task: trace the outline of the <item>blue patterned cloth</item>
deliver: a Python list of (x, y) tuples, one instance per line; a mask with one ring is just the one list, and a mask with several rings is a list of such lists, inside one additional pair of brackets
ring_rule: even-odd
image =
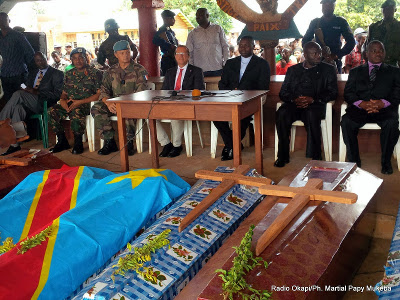
[[(147, 265), (153, 267), (153, 273), (158, 271), (161, 279), (156, 283), (152, 283), (143, 279), (134, 272), (128, 272), (123, 276), (119, 275), (115, 276), (115, 282), (112, 281), (111, 276), (119, 259), (130, 253), (126, 248), (101, 274), (79, 293), (74, 299), (96, 299), (100, 300), (113, 299), (172, 299), (180, 292), (239, 225), (251, 212), (261, 200), (263, 196), (259, 194), (257, 188), (241, 185), (236, 185), (227, 192), (211, 206), (198, 218), (180, 233), (178, 233), (178, 227), (182, 219), (217, 186), (219, 182), (208, 180), (199, 180), (196, 184), (161, 217), (132, 244), (132, 248), (140, 247), (148, 241), (152, 236), (157, 235), (167, 229), (171, 230), (168, 239), (171, 245), (158, 250)], [(222, 172), (232, 172), (233, 168), (219, 167), (215, 171)], [(247, 173), (248, 176), (260, 176), (253, 170)]]
[(380, 300), (389, 300), (400, 299), (400, 206), (399, 211), (397, 216), (391, 244), (385, 268), (385, 274), (386, 274), (382, 280), (376, 284), (375, 288), (375, 292), (379, 297)]

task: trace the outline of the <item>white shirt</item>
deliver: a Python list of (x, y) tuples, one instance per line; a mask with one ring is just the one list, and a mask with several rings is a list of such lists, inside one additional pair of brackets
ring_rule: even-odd
[(242, 56), (241, 57), (241, 61), (240, 74), (239, 81), (241, 80), (244, 73), (252, 57), (252, 54), (251, 56), (246, 58)]
[(203, 27), (199, 26), (194, 29), (189, 33), (186, 45), (188, 47), (190, 54), (190, 58), (189, 63), (195, 66), (202, 68), (203, 72), (210, 71), (214, 71), (222, 69), (224, 65), (229, 58), (229, 48), (224, 31), (220, 25), (210, 23), (210, 24), (205, 30)]
[(182, 90), (182, 86), (184, 77), (188, 66), (188, 64), (186, 64), (183, 68), (177, 67), (177, 71), (175, 79), (174, 87), (175, 89), (176, 84), (180, 71), (180, 69), (183, 69), (182, 74), (180, 85), (180, 90)]

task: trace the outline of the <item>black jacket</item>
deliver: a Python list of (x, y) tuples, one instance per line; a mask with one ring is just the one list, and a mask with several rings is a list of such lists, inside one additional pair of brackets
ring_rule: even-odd
[[(49, 107), (56, 103), (60, 99), (63, 87), (64, 73), (61, 71), (49, 66), (48, 69), (42, 79), (38, 88), (39, 92), (38, 98), (40, 102), (41, 101), (48, 100), (48, 107)], [(39, 71), (40, 70), (36, 69), (29, 72), (27, 80), (27, 86), (33, 88), (34, 83), (36, 76)]]
[[(326, 103), (330, 101), (336, 100), (338, 93), (337, 78), (336, 69), (331, 65), (324, 63), (320, 63), (311, 70), (316, 72), (316, 82), (312, 84), (314, 88), (313, 95), (302, 95), (305, 96), (310, 96), (317, 102)], [(303, 67), (303, 63), (300, 63), (288, 68), (286, 75), (279, 94), (280, 99), (284, 102), (293, 102), (297, 97), (301, 96), (298, 88), (304, 78), (304, 73), (312, 69), (307, 70)]]
[(228, 60), (224, 66), (222, 75), (218, 85), (220, 90), (232, 90), (236, 89), (241, 90), (268, 90), (270, 81), (270, 70), (269, 65), (267, 61), (254, 55), (253, 55), (249, 63), (246, 68), (241, 80), (239, 81), (240, 74), (241, 60), (241, 56), (236, 57)]
[[(195, 89), (204, 90), (205, 86), (203, 72), (201, 68), (189, 64), (186, 71), (182, 84), (182, 90), (191, 90)], [(162, 90), (174, 90), (175, 86), (175, 80), (178, 66), (170, 68), (166, 73), (164, 81), (162, 86)]]

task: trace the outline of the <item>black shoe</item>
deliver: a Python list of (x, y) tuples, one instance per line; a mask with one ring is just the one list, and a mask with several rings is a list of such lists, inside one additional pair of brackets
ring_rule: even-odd
[(180, 155), (182, 151), (183, 148), (182, 145), (178, 147), (173, 147), (171, 151), (169, 152), (168, 157), (175, 157)]
[(60, 151), (66, 150), (71, 148), (71, 146), (69, 144), (67, 139), (66, 138), (65, 133), (59, 133), (61, 134), (57, 134), (57, 142), (55, 146), (49, 150), (50, 152), (55, 153), (62, 152)]
[(171, 142), (167, 144), (163, 147), (163, 149), (159, 155), (161, 157), (167, 157), (171, 151), (174, 147), (172, 143)]
[(75, 134), (74, 137), (74, 146), (72, 150), (72, 154), (82, 154), (84, 151), (82, 139), (82, 135), (80, 134)]
[(134, 147), (133, 140), (129, 140), (127, 144), (128, 156), (130, 156), (134, 155), (135, 151)]
[(384, 174), (389, 175), (393, 173), (393, 169), (391, 163), (389, 162), (390, 163), (382, 164), (382, 166), (381, 173)]
[(118, 151), (118, 148), (114, 139), (114, 138), (103, 141), (105, 142), (104, 143), (103, 147), (98, 151), (99, 156), (100, 155), (109, 155), (110, 153)]
[(285, 166), (286, 164), (290, 162), (289, 159), (279, 159), (279, 158), (274, 162), (274, 166), (280, 168)]
[(17, 151), (21, 150), (21, 149), (20, 145), (14, 146), (10, 145), (7, 151), (2, 154), (1, 155), (1, 156), (5, 156), (13, 153)]
[(221, 156), (221, 161), (232, 160), (233, 158), (233, 149), (231, 148), (229, 148), (225, 146), (223, 149)]

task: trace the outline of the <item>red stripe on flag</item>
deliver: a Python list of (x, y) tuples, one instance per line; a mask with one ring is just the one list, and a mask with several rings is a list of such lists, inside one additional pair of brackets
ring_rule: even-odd
[(74, 185), (74, 180), (79, 169), (79, 167), (72, 167), (68, 168), (63, 168), (59, 170), (51, 170), (47, 181), (45, 184), (35, 212), (28, 236), (38, 232), (38, 230), (50, 225), (52, 221), (70, 209), (71, 196)]
[(42, 244), (35, 247), (23, 254), (17, 254), (17, 247), (6, 253), (0, 256), (0, 299), (30, 299), (37, 288), (40, 277), (44, 256), (48, 242), (45, 240)]

